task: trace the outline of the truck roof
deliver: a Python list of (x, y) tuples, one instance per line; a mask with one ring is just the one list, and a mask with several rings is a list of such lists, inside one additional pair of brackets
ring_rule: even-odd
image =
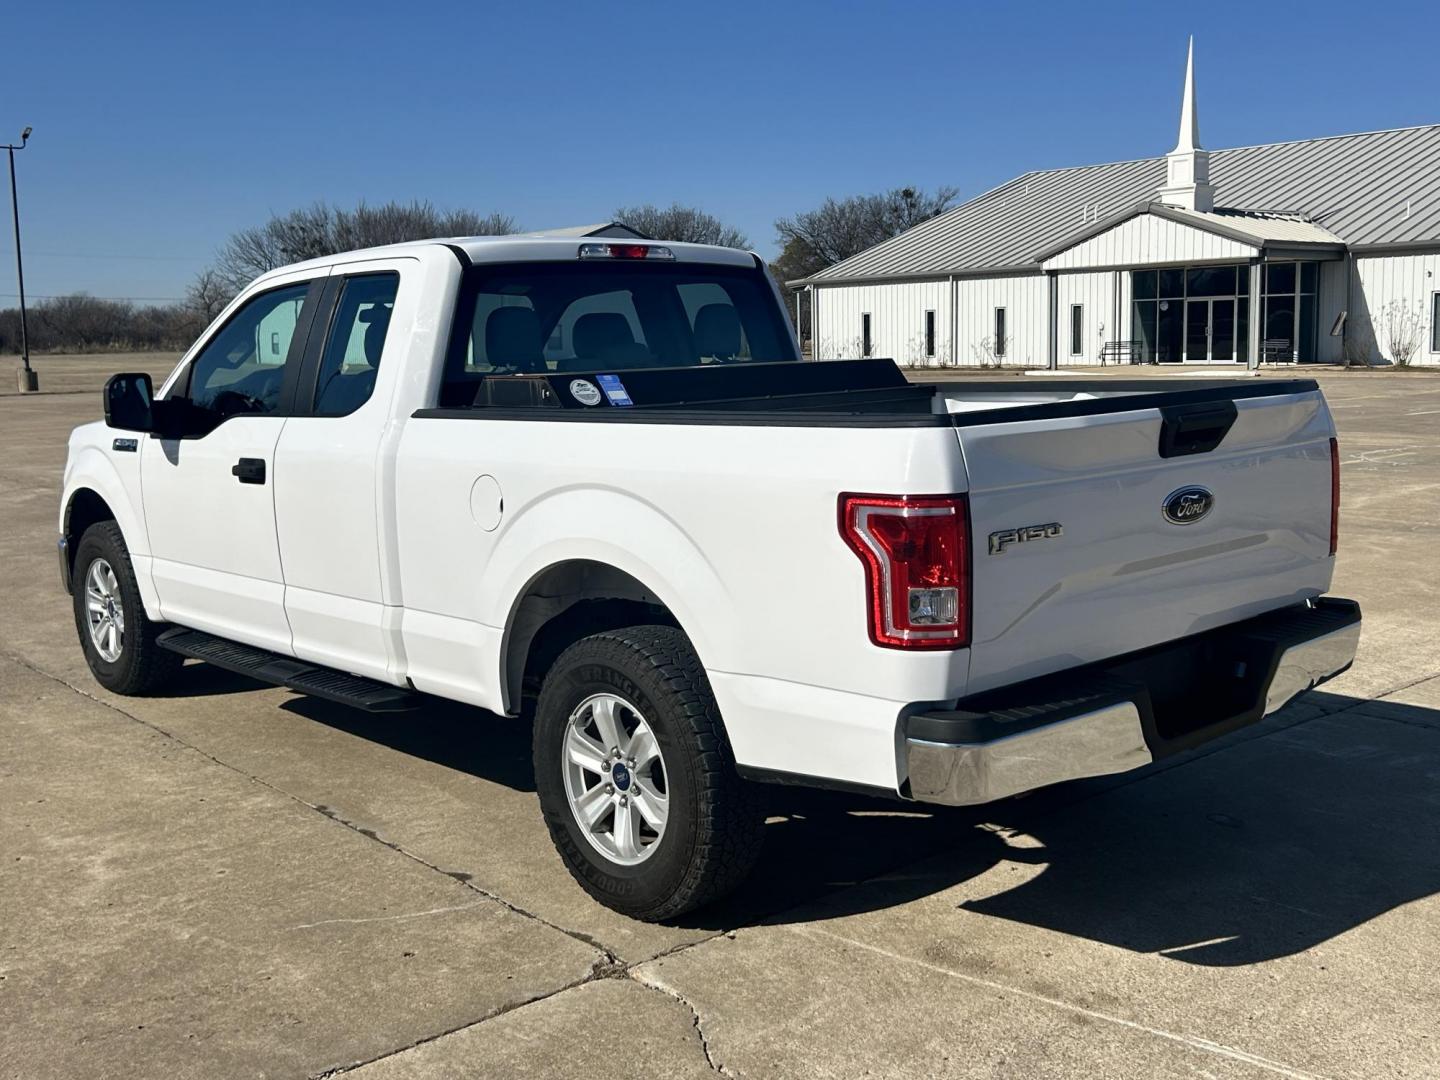
[(319, 268), (372, 259), (412, 255), (419, 249), (441, 247), (463, 255), (473, 264), (527, 261), (569, 261), (575, 259), (580, 245), (588, 243), (635, 243), (668, 248), (679, 262), (739, 266), (755, 266), (758, 257), (749, 252), (720, 246), (663, 241), (636, 241), (586, 237), (527, 234), (518, 235), (435, 238), (344, 252), (291, 264), (268, 271), (260, 280), (275, 275), (313, 268)]

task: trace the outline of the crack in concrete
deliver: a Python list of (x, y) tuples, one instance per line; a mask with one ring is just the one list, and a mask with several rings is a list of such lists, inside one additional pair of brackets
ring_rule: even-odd
[[(727, 928), (695, 941), (682, 943), (646, 959), (627, 964), (593, 936), (560, 926), (501, 897), (454, 872), (447, 871), (369, 829), (345, 819), (329, 806), (313, 803), (221, 759), (152, 722), (139, 717), (8, 651), (5, 657), (24, 668), (153, 731), (214, 764), (231, 771), (451, 879), (489, 901), (587, 945), (597, 953), (589, 972), (580, 978), (526, 1000), (503, 1005), (474, 1020), (428, 1035), (362, 1061), (337, 1065), (310, 1076), (309, 1080), (327, 1080), (441, 1039), (603, 979), (625, 979), (677, 1001), (688, 1010), (707, 1066), (718, 1075), (732, 1077), (738, 1075), (716, 1060), (698, 1008), (679, 991), (636, 970), (640, 967), (735, 933)], [(1318, 712), (1195, 752), (1147, 773), (1094, 791), (1064, 805), (1066, 809), (1097, 796), (1252, 741), (1269, 737), (1317, 719), (1341, 715), (1359, 709), (1368, 702), (1345, 704), (1309, 701)], [(1095, 1018), (1138, 1028), (1156, 1036), (1186, 1043), (1284, 1076), (1309, 1079), (1314, 1075), (1207, 1040), (1150, 1028), (1116, 1017), (1094, 1012)], [(791, 927), (798, 932), (819, 934), (891, 956), (899, 961), (930, 967), (949, 976), (992, 985), (986, 981), (812, 927)], [(334, 923), (352, 923), (419, 917), (480, 906), (476, 903), (373, 919), (335, 919), (289, 928), (295, 930)], [(1045, 998), (1007, 985), (993, 984), (993, 989), (1021, 994), (1066, 1009), (1091, 1012), (1071, 1003)], [(1427, 675), (1367, 699), (1375, 702), (1440, 675)], [(874, 876), (878, 877), (904, 870), (904, 866)]]
[[(589, 971), (581, 978), (525, 1000), (504, 1005), (476, 1019), (429, 1035), (364, 1060), (332, 1066), (311, 1076), (308, 1080), (328, 1080), (494, 1019), (521, 1008), (533, 1005), (601, 979), (631, 978), (640, 985), (670, 995), (690, 1007), (708, 1065), (723, 1075), (730, 1075), (713, 1063), (697, 1012), (680, 996), (650, 985), (632, 974), (633, 967), (677, 954), (731, 932), (725, 929), (693, 942), (684, 942), (632, 964), (623, 963), (609, 948), (590, 935), (558, 925), (420, 857), (371, 830), (341, 817), (333, 808), (308, 801), (202, 749), (153, 722), (144, 719), (51, 672), (43, 670), (25, 658), (7, 651), (3, 657), (23, 668), (152, 731), (204, 759), (280, 795), (427, 868), (450, 878), (462, 887), (522, 917), (530, 919), (582, 943), (597, 952)], [(482, 900), (469, 904), (393, 916), (329, 920), (288, 928), (296, 930), (334, 923), (352, 923), (419, 917), (480, 906)]]
[(650, 990), (664, 994), (683, 1005), (691, 1014), (693, 1026), (700, 1044), (707, 1066), (714, 1072), (721, 1076), (732, 1077), (737, 1075), (716, 1060), (711, 1049), (709, 1038), (705, 1032), (699, 1010), (691, 1001), (678, 991), (666, 984), (648, 979), (632, 967), (625, 972), (630, 980)]
[(612, 977), (602, 957), (597, 957), (587, 974), (552, 991), (497, 1007), (479, 1018), (419, 1038), (405, 1045), (388, 1050), (368, 1059), (331, 1066), (317, 1073), (309, 1074), (306, 1080), (324, 1080), (343, 1075), (475, 1027), (521, 1009), (534, 1005), (601, 979)]
[(1142, 1033), (1241, 1063), (1294, 1080), (1327, 1080), (1322, 1076), (1231, 1046), (1198, 1036), (1163, 1029), (1000, 982), (965, 973), (819, 927), (799, 925), (788, 928), (793, 932), (806, 936), (827, 938), (895, 961), (979, 986), (1001, 994), (1013, 994), (1041, 1004)]
[(24, 668), (157, 733), (218, 766), (235, 773), (383, 846), (427, 868), (447, 876), (462, 886), (518, 915), (532, 920), (582, 943), (598, 952), (603, 963), (614, 964), (619, 962), (608, 948), (587, 934), (560, 926), (436, 865), (407, 850), (400, 845), (382, 837), (373, 830), (365, 828), (345, 819), (329, 807), (311, 802), (239, 767), (223, 760), (156, 724), (137, 716), (67, 680), (44, 670), (22, 657), (6, 651), (5, 658)]

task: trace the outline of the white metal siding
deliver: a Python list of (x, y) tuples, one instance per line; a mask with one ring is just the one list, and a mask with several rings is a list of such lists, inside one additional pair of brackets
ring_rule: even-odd
[[(903, 365), (919, 366), (950, 361), (950, 281), (926, 281), (854, 286), (816, 287), (816, 313), (815, 356), (820, 359), (855, 359), (861, 356), (862, 313), (871, 314), (872, 356), (891, 358)], [(927, 359), (924, 354), (924, 311), (935, 310), (935, 358)]]
[(1384, 359), (1393, 362), (1388, 326), (1393, 304), (1397, 313), (1402, 309), (1420, 321), (1420, 340), (1411, 360), (1412, 364), (1440, 365), (1440, 354), (1431, 350), (1433, 327), (1433, 293), (1440, 290), (1440, 252), (1426, 254), (1360, 257), (1355, 260), (1356, 272), (1347, 335), (1369, 332), (1375, 344), (1374, 352)]
[(1249, 259), (1258, 253), (1255, 247), (1213, 233), (1149, 214), (1143, 214), (1119, 223), (1113, 228), (1058, 254), (1043, 264), (1046, 270), (1088, 269), (1098, 267), (1125, 267), (1224, 260), (1237, 261)]
[[(1057, 274), (1058, 318), (1059, 328), (1057, 356), (1059, 365), (1091, 365), (1100, 363), (1101, 346), (1105, 343), (1127, 339), (1129, 317), (1122, 313), (1117, 319), (1116, 292), (1116, 270)], [(1083, 309), (1083, 346), (1081, 356), (1071, 355), (1071, 306), (1079, 303)], [(1120, 271), (1118, 276), (1125, 280), (1120, 287), (1128, 294), (1128, 272)]]
[(1006, 309), (1006, 350), (1001, 362), (1004, 367), (1047, 367), (1049, 354), (1048, 295), (1045, 275), (1034, 274), (957, 280), (958, 314), (958, 363), (963, 366), (977, 366), (989, 362), (995, 330), (995, 309)]

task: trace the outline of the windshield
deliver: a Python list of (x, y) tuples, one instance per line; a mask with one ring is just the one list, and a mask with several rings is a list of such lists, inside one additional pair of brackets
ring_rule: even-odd
[(635, 369), (799, 360), (790, 329), (763, 269), (680, 263), (607, 262), (487, 264), (467, 270), (458, 305), (447, 365), (445, 398), (457, 403), (471, 400), (476, 384), (484, 375), (622, 371)]

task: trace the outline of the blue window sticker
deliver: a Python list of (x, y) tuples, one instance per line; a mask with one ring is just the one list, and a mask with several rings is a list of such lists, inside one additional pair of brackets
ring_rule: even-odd
[(633, 406), (634, 403), (617, 375), (611, 374), (601, 374), (596, 376), (596, 380), (612, 406), (621, 407)]

